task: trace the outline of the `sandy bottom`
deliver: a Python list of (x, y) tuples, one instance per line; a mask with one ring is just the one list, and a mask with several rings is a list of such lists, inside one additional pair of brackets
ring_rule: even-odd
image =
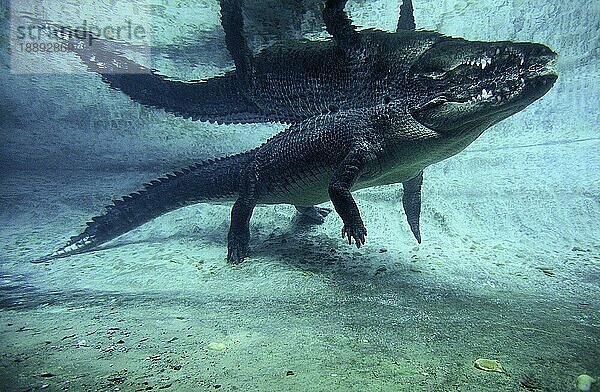
[[(572, 391), (578, 374), (600, 375), (600, 256), (598, 183), (580, 184), (578, 189), (539, 177), (511, 176), (504, 170), (479, 176), (476, 152), (456, 162), (436, 167), (426, 173), (423, 219), (423, 245), (415, 246), (400, 208), (401, 187), (391, 186), (356, 193), (369, 233), (367, 246), (357, 251), (340, 240), (341, 220), (332, 213), (321, 226), (308, 226), (298, 221), (292, 206), (258, 207), (252, 222), (252, 256), (237, 268), (225, 264), (228, 206), (196, 205), (170, 213), (94, 252), (35, 266), (28, 261), (53, 249), (81, 230), (85, 222), (116, 196), (135, 190), (138, 184), (155, 176), (151, 173), (11, 173), (0, 180), (1, 219), (0, 242), (2, 276), (0, 322), (0, 389), (8, 391), (50, 390), (99, 391), (189, 390), (256, 391)], [(478, 357), (498, 360), (504, 372), (486, 372), (473, 367)], [(473, 166), (472, 179), (452, 178), (453, 167)]]

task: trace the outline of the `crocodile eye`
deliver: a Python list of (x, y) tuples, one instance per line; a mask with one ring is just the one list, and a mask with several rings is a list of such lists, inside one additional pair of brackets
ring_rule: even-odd
[(391, 101), (391, 97), (387, 96), (384, 96), (383, 100), (384, 104), (389, 104)]
[(334, 104), (330, 105), (329, 106), (328, 108), (331, 113), (335, 113), (340, 110), (339, 109), (337, 105), (332, 105)]

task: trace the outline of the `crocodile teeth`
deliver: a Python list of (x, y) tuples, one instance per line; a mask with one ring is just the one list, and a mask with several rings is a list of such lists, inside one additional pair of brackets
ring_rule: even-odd
[[(471, 98), (469, 99), (474, 102), (483, 100), (486, 97), (482, 94), (478, 94), (478, 95)], [(485, 91), (484, 89), (483, 91)]]
[(481, 68), (484, 69), (485, 69), (488, 64), (487, 60), (484, 58), (483, 60), (482, 58), (481, 64)]
[(492, 95), (491, 91), (488, 92), (486, 89), (483, 89), (481, 94), (483, 98), (490, 98)]
[(65, 248), (64, 249), (65, 252), (70, 252), (78, 249), (78, 248), (77, 244), (73, 244)]

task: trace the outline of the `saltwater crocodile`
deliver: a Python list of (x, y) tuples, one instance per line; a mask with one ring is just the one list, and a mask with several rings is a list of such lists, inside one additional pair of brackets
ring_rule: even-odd
[(100, 73), (110, 85), (123, 91), (139, 102), (176, 113), (219, 122), (284, 121), (292, 125), (259, 147), (244, 153), (198, 163), (146, 184), (142, 190), (113, 202), (102, 215), (92, 218), (85, 230), (56, 251), (37, 260), (41, 262), (91, 250), (167, 212), (193, 203), (234, 200), (228, 237), (228, 262), (240, 263), (248, 253), (250, 217), (256, 204), (293, 204), (303, 213), (322, 218), (328, 211), (313, 206), (330, 200), (343, 222), (342, 235), (359, 247), (365, 243), (367, 232), (351, 191), (385, 184), (402, 183), (404, 188), (402, 203), (412, 232), (420, 243), (419, 219), (424, 168), (460, 152), (492, 125), (523, 109), (549, 91), (557, 78), (553, 65), (556, 54), (546, 46), (534, 43), (478, 42), (445, 36), (436, 32), (415, 30), (411, 3), (407, 1), (401, 10), (397, 31), (393, 33), (376, 30), (357, 30), (345, 13), (343, 0), (328, 0), (322, 14), (332, 40), (311, 42), (286, 42), (254, 55), (247, 48), (243, 34), (239, 0), (222, 0), (222, 10), (227, 45), (236, 65), (235, 72), (199, 84), (169, 81), (122, 57), (112, 63), (127, 67), (139, 67), (140, 74), (116, 75), (108, 72), (102, 56), (109, 56), (100, 43), (90, 52), (78, 52), (91, 69)]

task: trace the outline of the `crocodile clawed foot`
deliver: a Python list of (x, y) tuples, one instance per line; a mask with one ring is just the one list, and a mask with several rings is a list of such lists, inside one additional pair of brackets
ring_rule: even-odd
[(227, 261), (234, 265), (240, 264), (248, 254), (249, 249), (248, 242), (248, 238), (241, 237), (235, 236), (230, 236), (228, 243), (228, 250)]
[(351, 224), (345, 225), (342, 229), (342, 238), (348, 237), (348, 244), (351, 245), (353, 237), (357, 248), (359, 248), (366, 243), (367, 230), (364, 225), (360, 222), (356, 224)]

